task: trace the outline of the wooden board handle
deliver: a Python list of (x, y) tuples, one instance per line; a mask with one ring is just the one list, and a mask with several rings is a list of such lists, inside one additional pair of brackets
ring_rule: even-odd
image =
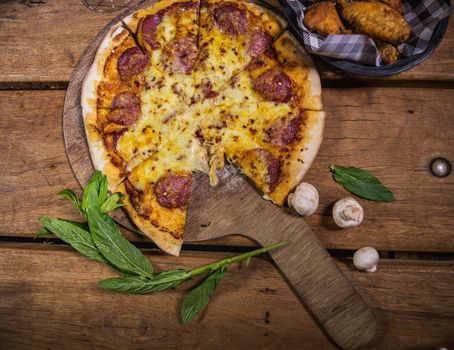
[(364, 346), (373, 341), (377, 330), (377, 322), (370, 308), (337, 266), (334, 261), (315, 236), (309, 227), (303, 220), (299, 220), (299, 224), (291, 226), (283, 225), (286, 230), (277, 230), (271, 235), (256, 235), (255, 239), (264, 246), (274, 243), (279, 240), (286, 240), (290, 244), (270, 254), (298, 295), (308, 308), (319, 323), (336, 344), (344, 349), (356, 349)]

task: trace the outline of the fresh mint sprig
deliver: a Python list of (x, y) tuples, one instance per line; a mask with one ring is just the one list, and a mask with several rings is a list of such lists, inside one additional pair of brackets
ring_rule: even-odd
[(54, 233), (58, 238), (70, 245), (80, 253), (92, 259), (102, 262), (107, 262), (94, 243), (87, 224), (56, 218), (50, 218), (44, 217), (39, 219), (40, 222), (48, 232)]
[(287, 242), (281, 242), (209, 264), (190, 270), (177, 269), (156, 273), (149, 259), (144, 255), (134, 245), (124, 238), (112, 218), (106, 214), (122, 206), (123, 193), (108, 194), (107, 178), (96, 170), (92, 175), (83, 192), (82, 200), (70, 189), (61, 190), (58, 194), (69, 200), (88, 221), (83, 223), (55, 218), (41, 218), (40, 223), (44, 226), (35, 234), (40, 235), (53, 234), (70, 245), (80, 253), (94, 260), (108, 264), (119, 272), (123, 276), (119, 278), (108, 278), (97, 283), (103, 289), (118, 292), (141, 294), (154, 293), (177, 287), (183, 282), (201, 274), (209, 274), (202, 282), (188, 293), (183, 302), (181, 312), (181, 323), (186, 323), (193, 319), (198, 313), (205, 309), (218, 283), (224, 276), (231, 264), (245, 260), (248, 267), (251, 257), (282, 247)]
[(158, 273), (148, 278), (144, 278), (140, 276), (123, 278), (110, 278), (98, 282), (98, 286), (108, 290), (136, 294), (145, 294), (163, 291), (167, 289), (174, 288), (184, 281), (192, 277), (185, 270), (179, 269), (171, 270)]
[(65, 198), (71, 202), (79, 211), (81, 214), (85, 214), (84, 213), (82, 209), (81, 203), (75, 192), (69, 189), (64, 189), (57, 193), (57, 194)]
[(153, 272), (153, 267), (148, 258), (141, 253), (134, 245), (124, 238), (112, 218), (106, 214), (104, 214), (88, 206), (86, 211), (88, 220), (88, 224), (93, 241), (101, 254), (114, 266), (124, 271), (141, 276), (148, 277), (152, 276)]
[(201, 283), (189, 292), (184, 299), (182, 305), (180, 317), (181, 317), (181, 322), (184, 324), (188, 322), (194, 318), (197, 314), (205, 309), (208, 304), (210, 299), (214, 292), (218, 283), (224, 276), (228, 269), (228, 265), (226, 265), (213, 272)]

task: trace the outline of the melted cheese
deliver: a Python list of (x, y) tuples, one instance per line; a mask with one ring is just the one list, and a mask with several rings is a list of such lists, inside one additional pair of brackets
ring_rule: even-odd
[[(201, 25), (199, 35), (199, 43), (202, 57), (199, 68), (195, 73), (195, 82), (196, 86), (202, 86), (210, 83), (212, 91), (219, 91), (230, 79), (233, 75), (239, 71), (246, 65), (249, 58), (246, 53), (247, 39), (246, 35), (233, 36), (222, 33), (214, 23), (211, 11), (208, 7), (202, 7), (200, 14), (200, 19)], [(196, 100), (203, 100), (203, 90), (196, 92)]]
[(155, 183), (164, 175), (170, 172), (177, 173), (189, 173), (195, 170), (203, 171), (207, 173), (209, 170), (207, 149), (200, 144), (198, 140), (194, 137), (194, 125), (189, 124), (187, 118), (192, 115), (188, 109), (188, 112), (183, 114), (176, 119), (171, 126), (165, 126), (160, 128), (162, 137), (160, 143), (156, 145), (153, 151), (153, 155), (135, 167), (129, 180), (139, 189), (144, 190), (147, 184)]
[[(201, 168), (200, 161), (194, 159), (194, 154), (200, 154), (200, 152), (192, 142), (194, 130), (189, 128), (190, 119), (186, 113), (194, 92), (193, 76), (189, 74), (172, 74), (167, 72), (162, 61), (162, 48), (151, 51), (150, 62), (144, 74), (146, 84), (141, 94), (141, 116), (139, 120), (133, 127), (128, 129), (119, 139), (117, 143), (117, 152), (128, 164), (127, 170), (131, 171), (145, 160), (151, 157), (155, 159), (164, 159), (165, 166), (179, 157), (186, 153), (190, 162), (194, 163), (193, 169)], [(156, 36), (162, 47), (177, 37), (185, 36), (192, 32), (193, 36), (197, 31), (197, 12), (193, 11), (186, 11), (180, 16), (168, 15), (164, 16), (157, 29)]]

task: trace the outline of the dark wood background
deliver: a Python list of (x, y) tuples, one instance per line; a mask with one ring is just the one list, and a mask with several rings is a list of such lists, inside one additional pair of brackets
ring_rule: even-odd
[[(0, 1), (0, 196), (0, 345), (2, 349), (42, 349), (65, 348), (85, 349), (197, 347), (211, 349), (264, 348), (315, 349), (333, 348), (306, 311), (272, 262), (265, 257), (253, 260), (251, 268), (235, 267), (221, 283), (206, 313), (195, 322), (185, 326), (178, 324), (177, 313), (181, 297), (189, 285), (177, 290), (149, 296), (133, 296), (108, 293), (97, 289), (95, 281), (113, 274), (108, 268), (80, 257), (58, 240), (34, 239), (33, 233), (39, 226), (36, 219), (44, 215), (78, 219), (77, 213), (65, 202), (54, 194), (63, 187), (80, 189), (67, 160), (64, 148), (61, 123), (65, 90), (72, 72), (82, 52), (96, 34), (115, 14), (97, 14), (86, 9), (79, 0)], [(454, 347), (454, 175), (441, 179), (433, 177), (428, 170), (429, 160), (441, 155), (454, 162), (454, 26), (451, 21), (446, 37), (433, 56), (421, 65), (403, 74), (383, 79), (354, 78), (333, 70), (316, 60), (323, 82), (323, 96), (328, 118), (323, 146), (306, 179), (319, 189), (321, 201), (319, 210), (307, 220), (317, 236), (336, 258), (337, 263), (378, 315), (384, 325), (377, 349), (434, 349), (440, 346)], [(330, 163), (363, 167), (371, 170), (395, 193), (397, 201), (391, 204), (362, 201), (366, 214), (365, 223), (349, 231), (336, 229), (330, 216), (332, 203), (348, 193), (332, 181), (328, 169)], [(179, 259), (160, 254), (148, 240), (125, 230), (125, 235), (146, 250), (158, 268), (194, 267), (247, 249), (255, 245), (252, 241), (236, 236), (185, 246)], [(372, 274), (360, 273), (352, 268), (350, 256), (355, 249), (365, 245), (378, 248), (382, 256), (378, 271)]]

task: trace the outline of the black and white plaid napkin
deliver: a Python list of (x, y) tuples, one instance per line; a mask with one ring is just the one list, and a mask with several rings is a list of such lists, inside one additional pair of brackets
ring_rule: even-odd
[[(299, 27), (302, 31), (304, 44), (306, 48), (310, 53), (358, 62), (365, 64), (378, 66), (382, 65), (381, 59), (377, 48), (373, 40), (366, 36), (358, 34), (346, 35), (329, 35), (326, 37), (311, 32), (303, 25), (304, 13), (312, 1), (296, 0), (287, 0), (287, 2), (295, 13)], [(449, 16), (450, 8), (448, 0), (424, 0), (420, 1), (412, 0), (404, 2), (405, 10), (405, 17), (412, 29), (414, 35), (409, 41), (398, 46), (399, 51), (406, 57), (422, 53), (428, 46), (431, 38), (438, 23), (443, 19)]]

